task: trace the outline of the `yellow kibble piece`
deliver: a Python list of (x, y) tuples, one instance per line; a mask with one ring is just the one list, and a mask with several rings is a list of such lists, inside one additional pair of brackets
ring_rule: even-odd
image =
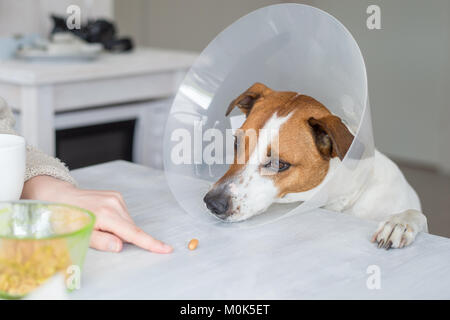
[(191, 250), (195, 250), (197, 248), (199, 241), (200, 240), (193, 238), (195, 239), (190, 240), (189, 244), (188, 245), (188, 249)]

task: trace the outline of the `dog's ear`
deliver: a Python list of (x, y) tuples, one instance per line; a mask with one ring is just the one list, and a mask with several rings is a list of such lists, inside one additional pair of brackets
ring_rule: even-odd
[(327, 159), (338, 156), (341, 161), (344, 158), (353, 141), (354, 137), (347, 128), (338, 116), (330, 115), (319, 119), (309, 118), (308, 122), (313, 131), (316, 145), (320, 153)]
[(261, 83), (255, 83), (243, 93), (233, 100), (228, 107), (225, 115), (228, 116), (231, 112), (236, 106), (247, 116), (250, 112), (255, 102), (266, 94), (272, 90)]

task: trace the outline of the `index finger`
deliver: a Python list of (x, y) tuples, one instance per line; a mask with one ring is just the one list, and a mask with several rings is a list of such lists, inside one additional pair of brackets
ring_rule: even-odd
[(154, 238), (146, 233), (132, 222), (130, 222), (118, 216), (114, 216), (109, 218), (102, 222), (101, 228), (118, 236), (124, 240), (124, 241), (132, 243), (141, 248), (157, 253), (169, 253), (173, 250), (171, 246), (166, 244), (161, 241)]

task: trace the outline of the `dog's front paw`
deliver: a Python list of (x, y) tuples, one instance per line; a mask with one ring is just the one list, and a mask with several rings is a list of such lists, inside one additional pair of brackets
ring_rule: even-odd
[(414, 210), (409, 210), (402, 213), (390, 216), (388, 219), (380, 223), (377, 230), (373, 236), (371, 241), (377, 243), (379, 248), (383, 248), (387, 249), (394, 248), (401, 248), (407, 246), (413, 242), (419, 231), (426, 230), (426, 217), (421, 212)]

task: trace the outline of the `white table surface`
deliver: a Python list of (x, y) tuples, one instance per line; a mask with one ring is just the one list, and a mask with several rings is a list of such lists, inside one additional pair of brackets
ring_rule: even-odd
[[(84, 268), (81, 289), (71, 294), (74, 299), (312, 299), (320, 298), (371, 299), (409, 298), (413, 299), (450, 298), (450, 239), (421, 233), (412, 246), (403, 249), (383, 250), (368, 241), (377, 224), (343, 214), (320, 210), (294, 216), (263, 226), (244, 230), (210, 228), (202, 224), (198, 225), (177, 205), (166, 184), (163, 172), (122, 161), (117, 161), (72, 171), (75, 177), (83, 188), (116, 189), (123, 193), (131, 214), (138, 225), (151, 234), (174, 246), (174, 253), (167, 255), (154, 254), (130, 245), (125, 245), (122, 253), (106, 253), (89, 249)], [(366, 283), (368, 277), (367, 268), (371, 265), (379, 266), (381, 273), (381, 290), (368, 290)], [(189, 240), (194, 237), (199, 239), (199, 246), (194, 252), (185, 248)]]

